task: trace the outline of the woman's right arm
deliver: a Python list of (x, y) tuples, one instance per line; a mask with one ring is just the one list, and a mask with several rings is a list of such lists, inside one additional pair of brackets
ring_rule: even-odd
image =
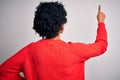
[(79, 43), (75, 43), (71, 44), (72, 48), (75, 49), (75, 53), (77, 53), (80, 57), (88, 59), (89, 58), (103, 54), (106, 50), (107, 48), (108, 43), (107, 40), (107, 33), (104, 22), (105, 18), (105, 15), (102, 11), (101, 13), (101, 9), (99, 5), (97, 18), (98, 22), (98, 26), (96, 39), (94, 43), (89, 44)]

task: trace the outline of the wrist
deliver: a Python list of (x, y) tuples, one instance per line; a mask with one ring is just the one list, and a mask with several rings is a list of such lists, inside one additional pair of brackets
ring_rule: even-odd
[(98, 23), (104, 23), (104, 21), (100, 20), (98, 20)]
[(98, 22), (98, 24), (106, 24), (103, 22)]

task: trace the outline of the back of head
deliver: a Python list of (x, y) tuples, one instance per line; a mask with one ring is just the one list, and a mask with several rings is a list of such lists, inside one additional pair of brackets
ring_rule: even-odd
[(64, 8), (63, 4), (58, 2), (41, 2), (38, 6), (36, 12), (35, 11), (34, 24), (33, 29), (38, 33), (40, 37), (45, 38), (47, 39), (52, 38), (58, 35), (58, 33), (61, 29), (61, 25), (66, 23), (67, 21), (67, 17), (66, 19), (67, 14), (66, 10)]

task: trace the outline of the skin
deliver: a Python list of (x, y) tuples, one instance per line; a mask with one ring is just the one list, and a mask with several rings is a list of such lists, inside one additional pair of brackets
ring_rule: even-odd
[[(98, 23), (104, 23), (105, 18), (105, 14), (101, 11), (101, 6), (99, 4), (98, 9), (97, 19)], [(64, 30), (64, 23), (61, 27), (63, 28), (59, 31), (57, 36), (53, 38), (50, 39), (52, 40), (59, 40), (60, 39), (60, 35)]]
[(101, 6), (99, 5), (98, 9), (98, 13), (97, 17), (98, 23), (104, 23), (105, 18), (105, 14), (102, 12), (101, 11)]

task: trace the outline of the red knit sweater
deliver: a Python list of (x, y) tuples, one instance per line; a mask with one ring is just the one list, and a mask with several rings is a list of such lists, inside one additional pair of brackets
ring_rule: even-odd
[(25, 80), (84, 80), (84, 62), (88, 59), (92, 57), (100, 55), (106, 51), (107, 45), (107, 35), (104, 23), (99, 23), (98, 25), (97, 36), (95, 42), (91, 44), (77, 43), (73, 43), (71, 42), (67, 43), (61, 40), (40, 40), (36, 42), (30, 44), (25, 47), (18, 52), (13, 56), (3, 63), (0, 67), (0, 80), (22, 80), (22, 79), (19, 74), (21, 72), (23, 72), (25, 77)]

